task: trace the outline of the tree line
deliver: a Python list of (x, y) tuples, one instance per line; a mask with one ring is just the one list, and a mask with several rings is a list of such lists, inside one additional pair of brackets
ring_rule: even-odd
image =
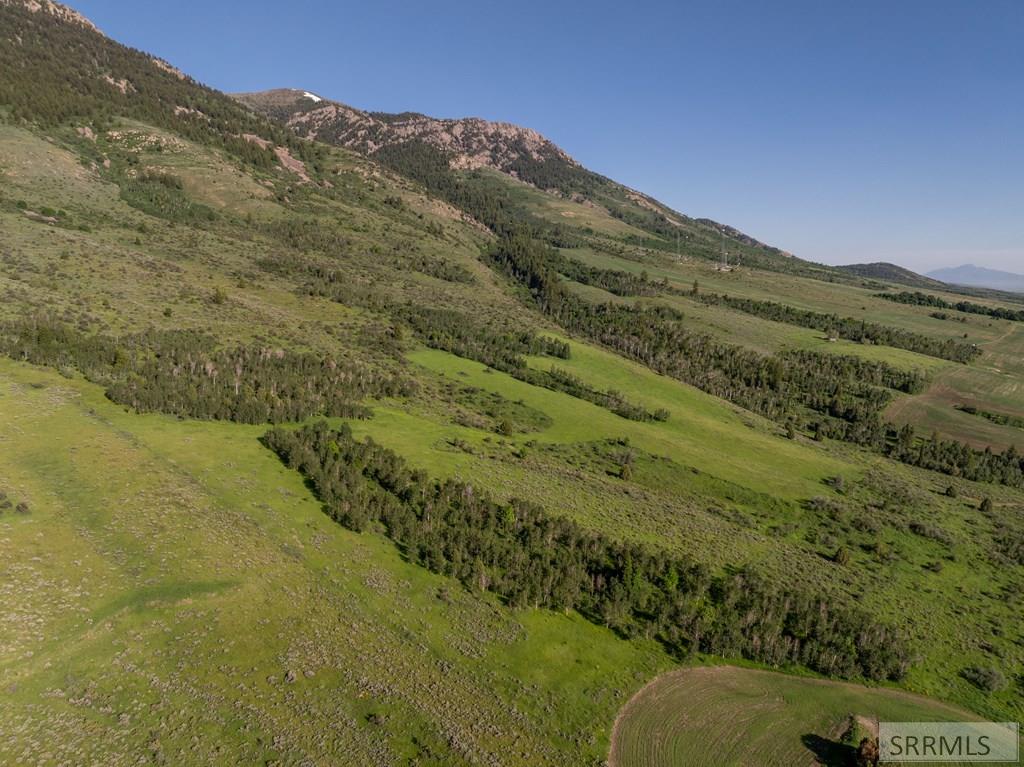
[(899, 680), (910, 666), (909, 648), (893, 629), (876, 622), (866, 613), (811, 593), (772, 586), (749, 571), (717, 576), (686, 558), (639, 544), (616, 542), (521, 499), (500, 504), (471, 484), (453, 480), (437, 481), (408, 467), (398, 455), (369, 441), (357, 442), (346, 425), (335, 431), (323, 422), (295, 430), (276, 428), (265, 434), (264, 444), (309, 481), (330, 517), (356, 532), (378, 524), (411, 560), (435, 572), (456, 578), (468, 588), (498, 594), (509, 606), (572, 610), (627, 637), (654, 637), (679, 656), (700, 652), (749, 659), (773, 665), (798, 664), (827, 675)]
[[(1021, 486), (1024, 463), (1012, 448), (1001, 454), (976, 450), (962, 443), (937, 439), (921, 440), (891, 426), (882, 419), (882, 412), (892, 397), (890, 392), (919, 393), (926, 382), (920, 373), (852, 356), (793, 350), (766, 356), (735, 346), (719, 343), (708, 336), (687, 331), (681, 313), (670, 307), (643, 307), (589, 303), (573, 295), (559, 280), (549, 246), (526, 233), (498, 239), (485, 254), (489, 261), (526, 289), (540, 309), (568, 329), (657, 370), (792, 428), (800, 418), (817, 438), (831, 437), (861, 445), (903, 462), (965, 478)], [(806, 421), (806, 412), (811, 411), (814, 419)]]
[(415, 389), (411, 380), (358, 363), (313, 354), (252, 346), (218, 349), (210, 337), (192, 331), (151, 331), (119, 338), (85, 334), (57, 321), (43, 318), (0, 326), (0, 352), (14, 359), (64, 370), (78, 370), (90, 380), (105, 386), (107, 398), (140, 412), (159, 412), (194, 418), (232, 421), (253, 424), (298, 421), (317, 416), (369, 418), (370, 410), (358, 402), (368, 397), (408, 396)]
[(951, 361), (966, 363), (976, 358), (981, 352), (977, 345), (950, 339), (939, 339), (910, 331), (854, 318), (805, 310), (777, 302), (737, 297), (694, 290), (685, 292), (671, 286), (666, 279), (656, 282), (649, 279), (645, 271), (638, 275), (624, 271), (592, 267), (555, 251), (550, 254), (551, 267), (570, 280), (601, 288), (619, 296), (654, 296), (664, 293), (688, 296), (709, 305), (726, 307), (764, 319), (823, 331), (832, 336), (862, 343), (870, 343), (898, 348)]
[(575, 296), (563, 286), (552, 264), (550, 247), (527, 235), (499, 239), (486, 253), (489, 261), (525, 287), (542, 311), (556, 319), (563, 327), (596, 341), (657, 370), (772, 418), (785, 418), (798, 403), (823, 412), (829, 409), (845, 412), (876, 411), (887, 397), (881, 386), (908, 392), (920, 391), (924, 380), (917, 372), (903, 371), (885, 364), (847, 356), (794, 352), (765, 356), (733, 345), (721, 344), (707, 335), (693, 333), (685, 327), (683, 314), (667, 306), (640, 307), (611, 304), (592, 304)]
[(724, 306), (764, 319), (819, 330), (836, 337), (862, 343), (870, 343), (902, 349), (938, 358), (963, 363), (969, 362), (981, 354), (980, 348), (975, 344), (949, 339), (940, 339), (894, 327), (859, 319), (801, 309), (776, 302), (736, 297), (711, 293), (698, 293), (693, 296), (706, 304)]
[(876, 297), (903, 304), (924, 306), (957, 311), (1013, 321), (1024, 322), (1024, 309), (1012, 309), (1004, 307), (993, 307), (966, 301), (949, 302), (940, 297), (917, 291), (913, 292), (903, 291), (898, 293), (877, 293)]
[(978, 408), (972, 405), (962, 405), (957, 408), (970, 415), (978, 416), (986, 419), (996, 424), (1009, 426), (1020, 429), (1024, 429), (1024, 417), (1005, 413), (999, 413)]
[(649, 410), (615, 390), (599, 390), (587, 385), (581, 378), (554, 366), (546, 370), (530, 367), (525, 356), (546, 356), (558, 359), (568, 359), (571, 351), (567, 343), (526, 330), (494, 329), (487, 324), (456, 310), (412, 304), (400, 304), (377, 292), (354, 284), (341, 272), (295, 260), (274, 259), (266, 263), (265, 268), (306, 278), (302, 293), (328, 298), (349, 306), (357, 306), (386, 314), (426, 346), (479, 362), (532, 385), (564, 393), (606, 409), (625, 419), (640, 421), (666, 421), (671, 415), (665, 408)]
[(587, 385), (581, 378), (554, 366), (546, 370), (529, 367), (524, 355), (570, 359), (570, 349), (567, 343), (528, 331), (498, 332), (474, 321), (465, 314), (454, 310), (409, 305), (392, 309), (392, 316), (404, 322), (418, 339), (429, 347), (441, 350), (482, 363), (529, 384), (561, 392), (604, 408), (624, 418), (639, 421), (666, 421), (670, 413), (662, 408), (652, 411), (630, 401), (622, 394), (614, 390), (601, 391)]

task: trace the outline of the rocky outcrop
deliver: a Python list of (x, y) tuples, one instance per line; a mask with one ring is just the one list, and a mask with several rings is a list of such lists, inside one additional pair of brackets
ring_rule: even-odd
[(239, 100), (257, 109), (274, 113), (300, 135), (310, 138), (321, 138), (371, 156), (383, 147), (419, 140), (446, 153), (453, 167), (461, 169), (488, 167), (514, 175), (514, 166), (524, 160), (539, 162), (555, 159), (577, 165), (570, 156), (535, 130), (507, 123), (487, 121), (479, 118), (439, 119), (416, 113), (389, 114), (365, 112), (338, 102), (329, 101), (302, 90), (280, 90), (257, 94), (241, 94)]
[(67, 23), (73, 23), (99, 33), (98, 28), (87, 18), (73, 9), (52, 0), (0, 0), (0, 5), (21, 6), (34, 13), (47, 13)]

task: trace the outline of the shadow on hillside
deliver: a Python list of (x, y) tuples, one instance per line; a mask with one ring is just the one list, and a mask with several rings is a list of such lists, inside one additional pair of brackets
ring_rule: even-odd
[(805, 734), (801, 739), (803, 743), (815, 756), (818, 762), (826, 767), (853, 767), (856, 763), (857, 750), (852, 746), (824, 738), (816, 734)]

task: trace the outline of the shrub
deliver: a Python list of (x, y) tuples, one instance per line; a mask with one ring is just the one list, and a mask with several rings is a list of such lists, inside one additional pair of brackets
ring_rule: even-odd
[(964, 669), (961, 673), (962, 677), (983, 691), (990, 693), (995, 692), (1005, 687), (1006, 683), (1006, 678), (997, 668), (972, 666)]

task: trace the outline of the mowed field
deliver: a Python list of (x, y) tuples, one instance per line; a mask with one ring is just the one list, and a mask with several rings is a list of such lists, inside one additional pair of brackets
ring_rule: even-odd
[(638, 692), (621, 711), (614, 730), (609, 763), (611, 767), (806, 767), (817, 765), (840, 767), (852, 766), (855, 746), (847, 734), (853, 724), (862, 732), (870, 732), (878, 721), (974, 721), (978, 718), (968, 712), (899, 691), (814, 679), (793, 677), (770, 672), (726, 666), (681, 669), (660, 677)]

